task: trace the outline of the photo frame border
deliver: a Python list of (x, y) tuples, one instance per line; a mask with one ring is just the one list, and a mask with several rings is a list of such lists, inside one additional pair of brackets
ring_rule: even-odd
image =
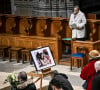
[[(55, 66), (56, 66), (56, 61), (55, 63), (54, 57), (51, 50), (49, 46), (46, 46), (42, 47), (41, 47), (31, 50), (30, 51), (31, 58), (35, 67), (36, 71), (46, 70), (44, 69), (49, 68)], [(33, 57), (32, 56), (31, 51), (37, 50), (42, 48), (46, 48), (45, 47), (48, 47), (52, 56), (52, 58), (54, 61), (54, 65), (50, 66), (51, 67), (46, 67), (42, 69), (38, 70), (37, 66), (36, 65)]]

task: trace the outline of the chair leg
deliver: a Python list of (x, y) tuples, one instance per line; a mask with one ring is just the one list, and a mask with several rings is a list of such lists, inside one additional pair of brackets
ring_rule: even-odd
[(77, 60), (77, 65), (78, 69), (80, 65), (80, 60), (78, 58)]
[(74, 66), (74, 58), (72, 58), (72, 66)]
[(73, 58), (71, 58), (71, 61), (70, 70), (72, 70), (73, 60)]
[(27, 55), (25, 53), (25, 61), (27, 61)]
[(16, 57), (17, 63), (19, 63), (19, 59), (18, 50), (16, 53)]
[(31, 65), (32, 63), (32, 58), (30, 54), (29, 56), (29, 61)]
[(3, 61), (5, 61), (5, 50), (3, 48), (2, 53)]
[(83, 69), (83, 62), (84, 58), (82, 58), (81, 61), (81, 69)]
[(12, 54), (11, 50), (10, 52), (9, 50), (9, 62), (11, 62)]
[(24, 55), (23, 53), (22, 56), (22, 62), (24, 65), (24, 59), (25, 61)]
[(80, 61), (80, 68), (81, 66), (81, 59)]

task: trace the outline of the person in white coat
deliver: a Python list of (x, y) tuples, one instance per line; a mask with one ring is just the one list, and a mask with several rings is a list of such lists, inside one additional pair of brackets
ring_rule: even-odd
[(74, 12), (72, 13), (69, 21), (69, 25), (72, 31), (72, 39), (79, 40), (85, 40), (86, 38), (85, 39), (86, 35), (85, 27), (86, 23), (86, 18), (83, 12), (81, 12), (78, 6), (75, 6), (74, 8)]

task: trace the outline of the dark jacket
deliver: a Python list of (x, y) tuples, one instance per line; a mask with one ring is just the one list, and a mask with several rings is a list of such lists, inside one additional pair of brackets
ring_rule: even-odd
[(20, 83), (17, 87), (17, 90), (37, 90), (35, 85), (34, 84), (32, 80), (29, 80), (25, 82), (21, 84)]
[[(55, 77), (57, 81), (58, 79), (61, 84), (63, 90), (73, 90), (73, 88), (68, 80), (68, 78), (65, 74), (60, 73), (56, 74), (53, 78), (54, 79)], [(48, 90), (53, 90), (51, 86), (51, 84), (49, 84)]]
[(85, 66), (84, 66), (83, 70), (81, 72), (80, 76), (82, 79), (87, 81), (88, 83), (87, 89), (85, 90), (91, 90), (92, 88), (92, 81), (96, 74), (95, 68), (94, 65), (97, 60), (98, 62), (98, 59), (94, 59), (96, 60), (92, 60)]
[(100, 71), (98, 71), (92, 82), (92, 90), (100, 90)]

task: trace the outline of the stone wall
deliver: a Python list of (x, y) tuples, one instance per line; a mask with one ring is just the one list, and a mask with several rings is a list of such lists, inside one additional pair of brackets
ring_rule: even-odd
[(13, 4), (14, 2), (13, 6), (12, 4), (12, 8), (14, 8), (12, 12), (16, 14), (14, 15), (25, 15), (40, 16), (55, 17), (65, 17), (69, 18), (71, 13), (72, 13), (73, 9), (73, 6), (76, 1), (77, 0), (14, 0), (14, 1), (13, 3), (13, 0), (12, 1)]

